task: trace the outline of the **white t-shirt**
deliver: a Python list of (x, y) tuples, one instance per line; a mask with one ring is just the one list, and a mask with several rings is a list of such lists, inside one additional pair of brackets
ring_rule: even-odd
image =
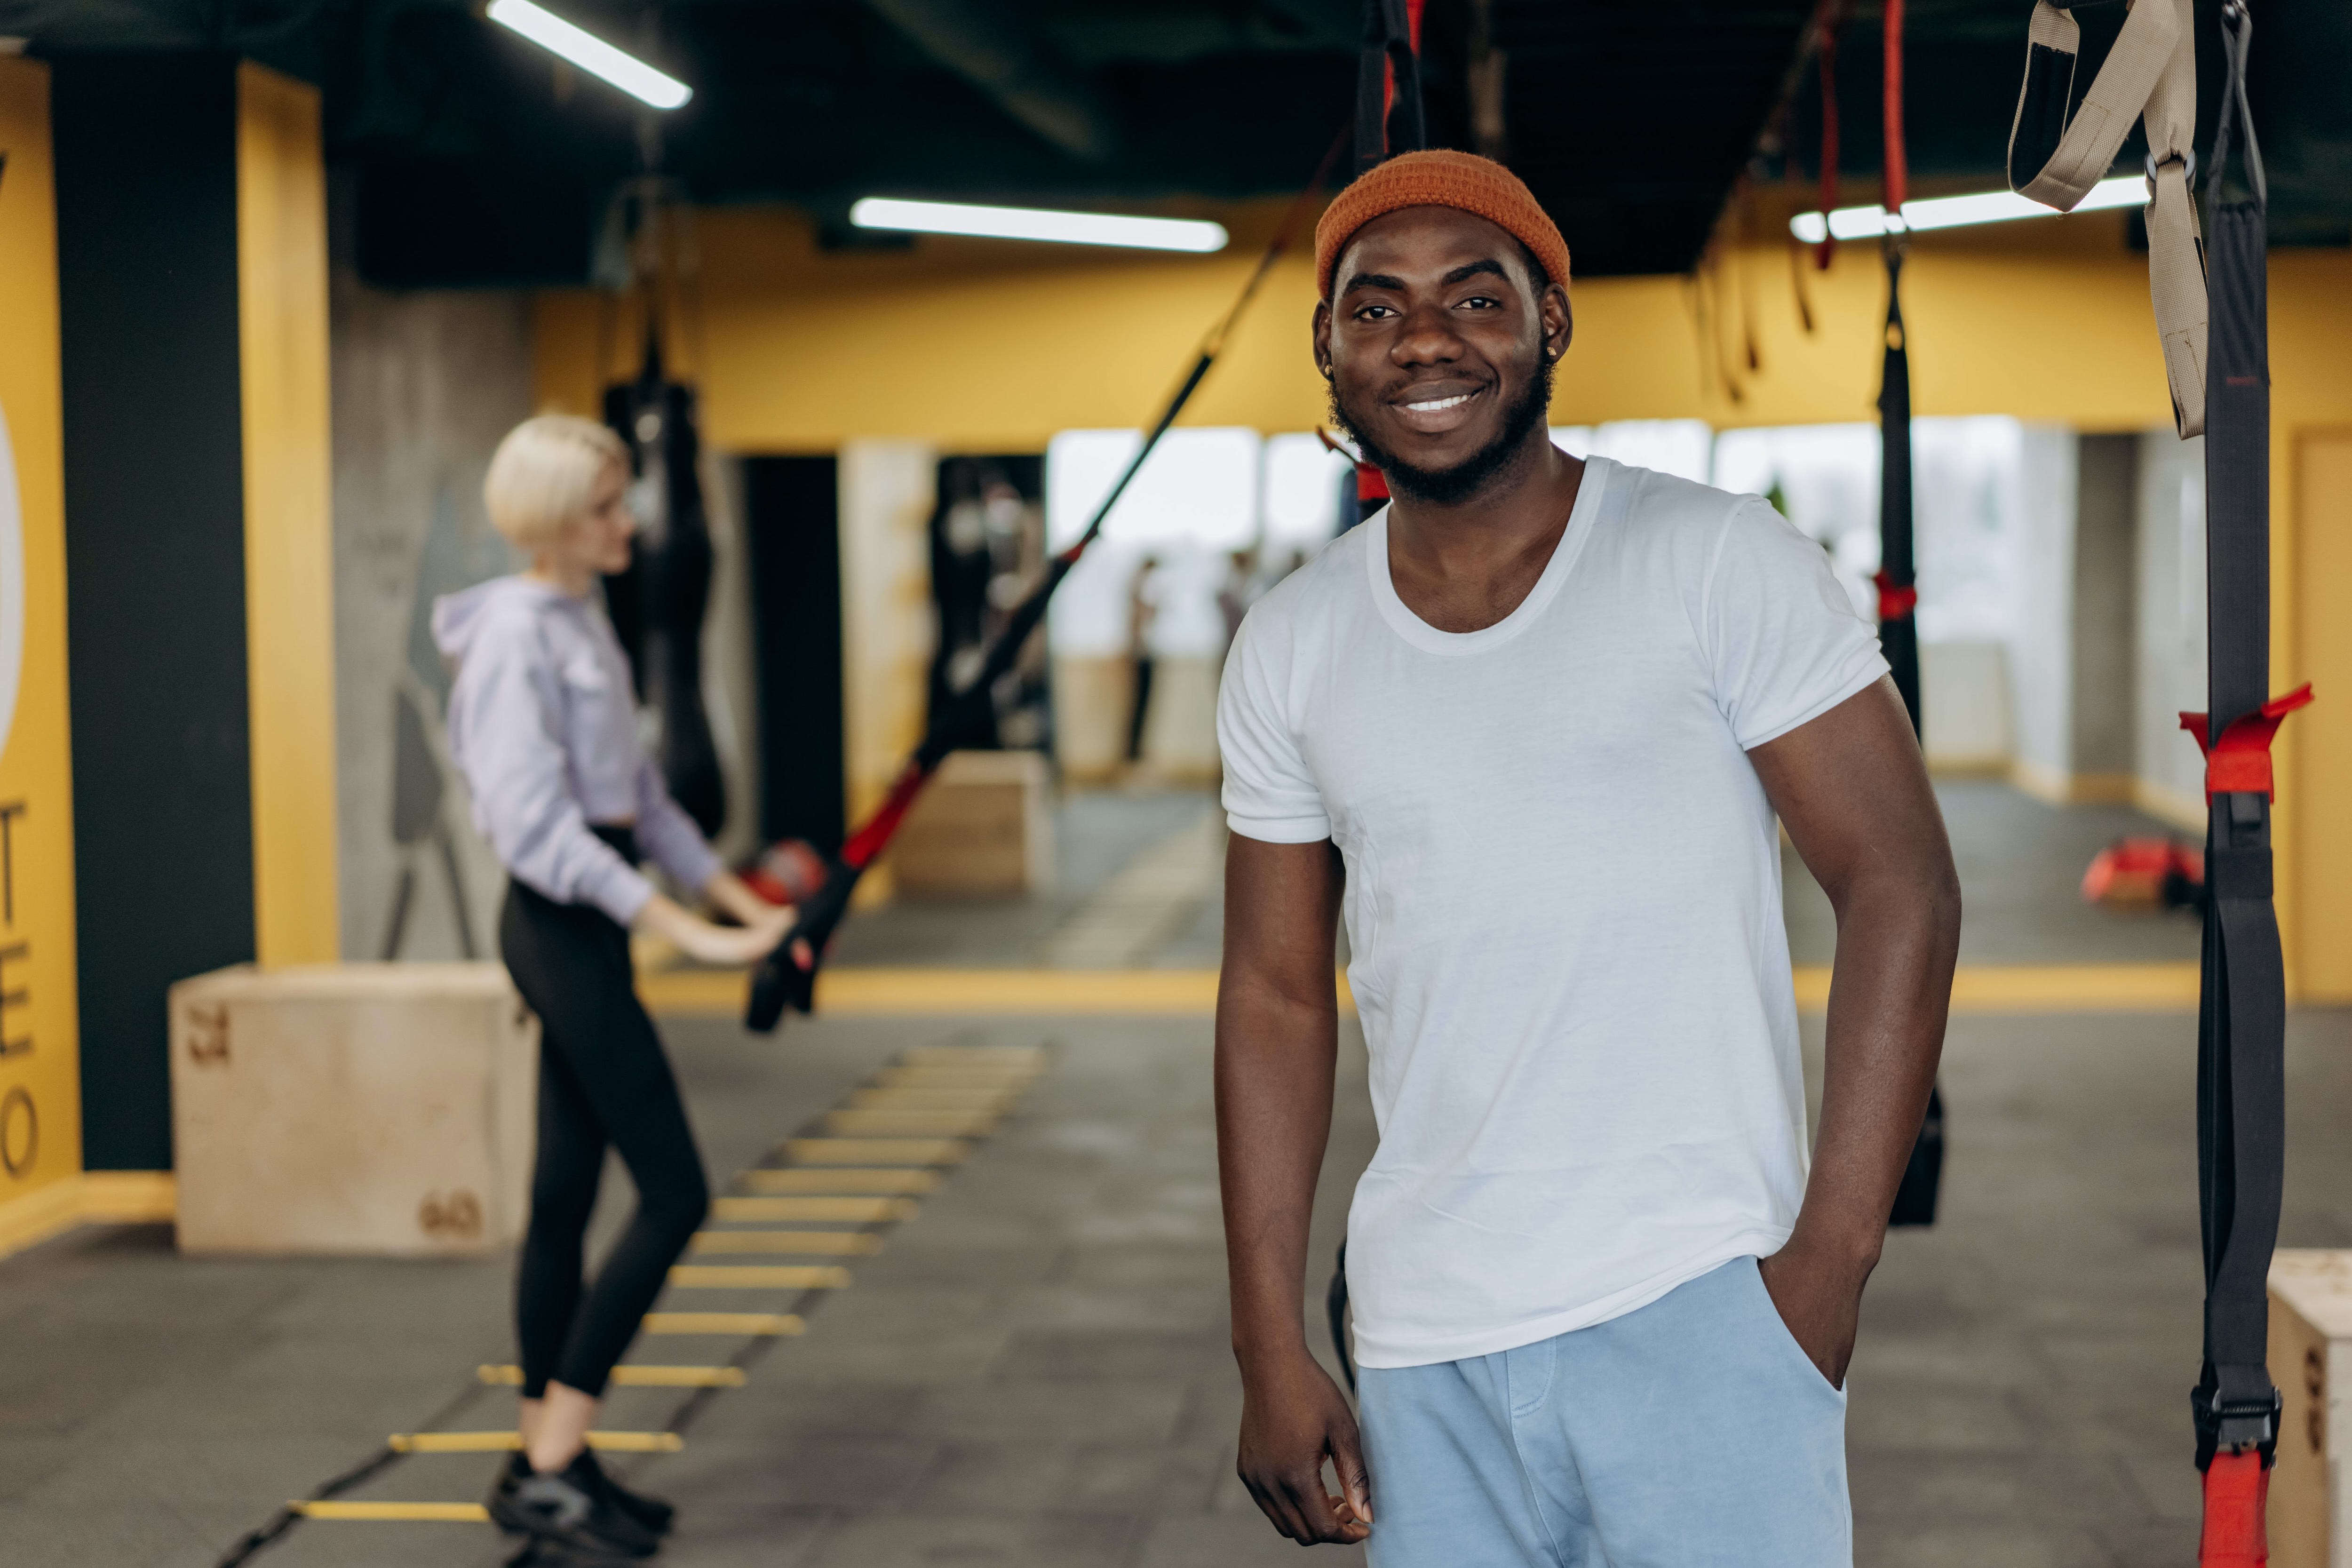
[(1267, 843), (1335, 842), (1345, 858), (1350, 984), (1367, 1040), (1380, 1143), (1349, 1212), (1348, 1266), (1360, 1363), (1387, 1368), (1463, 1359), (1530, 1343), (1635, 1310), (1728, 1259), (1776, 1251), (1794, 1226), (1806, 1172), (1804, 1103), (1774, 816), (1746, 753), (1862, 691), (1888, 668), (1820, 549), (1763, 502), (1592, 458), (1563, 538), (1527, 600), (1496, 626), (1464, 635), (1434, 630), (1402, 604), (1389, 577), (1386, 511), (1343, 536), (1253, 606), (1225, 665), (1218, 717), (1232, 831)]

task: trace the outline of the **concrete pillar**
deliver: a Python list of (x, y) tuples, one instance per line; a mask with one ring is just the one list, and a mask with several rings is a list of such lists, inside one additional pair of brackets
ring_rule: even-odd
[(2128, 800), (2135, 769), (2136, 704), (2134, 623), (2138, 437), (2135, 434), (2082, 436), (2078, 448), (2073, 590), (2071, 731), (2072, 799)]
[(2135, 626), (2137, 437), (2028, 427), (2023, 445), (2024, 510), (2017, 564), (2018, 617), (2011, 646), (2012, 689), (2017, 721), (2011, 779), (2020, 788), (2054, 804), (2133, 799), (2137, 718)]
[[(925, 442), (877, 438), (845, 442), (837, 458), (846, 801), (850, 820), (860, 821), (879, 804), (924, 731), (929, 666), (937, 636), (930, 584), (929, 522), (937, 500), (938, 450)], [(887, 860), (859, 885), (861, 901), (880, 901), (889, 894)]]
[(2017, 545), (2017, 610), (2011, 632), (2010, 666), (2015, 747), (2011, 775), (2019, 787), (2042, 798), (2061, 802), (2069, 797), (2073, 776), (2074, 700), (2072, 624), (2075, 585), (2076, 437), (2070, 432), (2046, 426), (2026, 426), (2021, 443), (2022, 507)]
[(2206, 578), (2202, 438), (2182, 441), (2168, 427), (2145, 433), (2137, 442), (2135, 500), (2137, 547), (2135, 798), (2140, 807), (2186, 831), (2201, 835), (2205, 823), (2201, 759), (2193, 740), (2179, 729), (2177, 713), (2206, 707)]

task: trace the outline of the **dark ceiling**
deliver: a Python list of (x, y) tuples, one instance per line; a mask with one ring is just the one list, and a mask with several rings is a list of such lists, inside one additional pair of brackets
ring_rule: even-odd
[[(701, 203), (792, 202), (839, 238), (848, 202), (872, 193), (1118, 206), (1167, 199), (1287, 195), (1307, 179), (1351, 109), (1357, 0), (675, 0), (656, 9), (619, 0), (549, 0), (551, 8), (656, 61), (697, 89), (686, 109), (659, 118), (446, 0), (0, 0), (0, 33), (27, 36), (43, 54), (100, 48), (208, 48), (251, 54), (323, 87), (331, 156), (357, 187), (360, 262), (373, 281), (396, 286), (576, 282), (586, 276), (600, 214), (648, 152)], [(1507, 157), (1561, 222), (1582, 275), (1675, 272), (1692, 266), (1788, 75), (1811, 11), (1811, 0), (1486, 0), (1493, 46), (1505, 55)], [(2352, 6), (2343, 0), (2259, 0), (2254, 100), (2273, 172), (2274, 239), (2340, 246), (2352, 235)], [(1915, 177), (1988, 186), (1999, 183), (2029, 8), (2024, 0), (1910, 0), (1908, 123)], [(1433, 142), (1473, 146), (1467, 79), (1480, 0), (1428, 0), (1422, 68)], [(1879, 164), (1879, 36), (1874, 0), (1855, 0), (1841, 49), (1845, 176), (1867, 190)], [(1799, 173), (1816, 174), (1821, 103), (1806, 71), (1790, 119)], [(2211, 0), (2199, 0), (2206, 144), (2218, 89)], [(2103, 54), (2123, 6), (2084, 7), (2087, 68)]]

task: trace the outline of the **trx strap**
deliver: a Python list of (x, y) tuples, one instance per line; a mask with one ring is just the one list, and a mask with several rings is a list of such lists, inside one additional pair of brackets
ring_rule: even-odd
[[(2269, 418), (2264, 178), (2243, 86), (2251, 23), (2242, 0), (2225, 0), (2221, 12), (2228, 80), (2207, 191), (2211, 328), (2210, 374), (2203, 400), (2208, 526), (2209, 713), (2181, 715), (2205, 753), (2209, 823), (2198, 1069), (2200, 1196), (2206, 1289), (2201, 1376), (2191, 1395), (2199, 1468), (2204, 1472), (2202, 1568), (2251, 1568), (2266, 1560), (2263, 1502), (2276, 1447), (2281, 1400), (2267, 1371), (2267, 1276), (2276, 1238), (2283, 1182), (2284, 987), (2280, 938), (2274, 912), (2270, 812), (2274, 792), (2269, 744), (2284, 715), (2311, 700), (2309, 687), (2269, 701)], [(2234, 122), (2243, 129), (2250, 201), (2221, 202)]]
[(1356, 174), (1367, 173), (1396, 151), (1421, 149), (1427, 142), (1416, 52), (1424, 0), (1364, 0), (1355, 121)]
[[(1883, 337), (1882, 386), (1878, 402), (1882, 429), (1881, 500), (1881, 566), (1875, 577), (1880, 645), (1916, 733), (1923, 735), (1917, 632), (1910, 393), (1906, 334), (1900, 304), (1900, 277), (1908, 247), (1905, 234), (1890, 233), (1881, 242), (1887, 279), (1887, 310)], [(1945, 1112), (1938, 1086), (1931, 1086), (1930, 1100), (1889, 1215), (1893, 1226), (1929, 1226), (1936, 1215), (1943, 1162)], [(1903, 86), (1904, 0), (1885, 0), (1884, 14), (1885, 61), (1885, 147), (1883, 207), (1898, 214), (1908, 195)]]
[(2070, 9), (2038, 0), (2030, 26), (2028, 60), (2013, 120), (2007, 172), (2012, 190), (2062, 211), (2073, 210), (2105, 175), (2136, 118), (2145, 125), (2151, 200), (2147, 211), (2152, 297), (2179, 433), (2185, 438), (2205, 429), (2207, 300), (2198, 247), (2198, 226), (2188, 187), (2195, 171), (2192, 145), (2196, 108), (2192, 0), (2134, 0), (2120, 34), (2080, 108), (2068, 119), (2081, 33)]
[(1837, 89), (1836, 62), (1839, 35), (1845, 0), (1820, 0), (1815, 20), (1822, 121), (1820, 178), (1819, 209), (1824, 216), (1824, 233), (1816, 248), (1816, 269), (1828, 270), (1832, 264), (1836, 244), (1835, 237), (1827, 231), (1826, 216), (1835, 209), (1841, 153), (1841, 122)]
[[(1345, 128), (1334, 140), (1309, 184), (1298, 193), (1235, 302), (1203, 340), (1188, 373), (1141, 445), (1094, 511), (1077, 541), (1051, 558), (1042, 579), (1013, 613), (989, 649), (977, 675), (935, 711), (924, 738), (895, 780), (882, 803), (830, 861), (825, 885), (799, 909), (796, 923), (782, 943), (755, 969), (744, 1023), (756, 1033), (772, 1031), (787, 1005), (804, 1014), (812, 1011), (816, 968), (863, 873), (886, 848), (907, 813), (946, 756), (993, 722), (995, 686), (1018, 660), (1023, 647), (1043, 620), (1051, 596), (1103, 529), (1113, 508), (1212, 369), (1231, 331), (1294, 237), (1317, 191), (1323, 186), (1349, 136)], [(791, 959), (792, 948), (804, 942), (812, 958), (806, 969)]]

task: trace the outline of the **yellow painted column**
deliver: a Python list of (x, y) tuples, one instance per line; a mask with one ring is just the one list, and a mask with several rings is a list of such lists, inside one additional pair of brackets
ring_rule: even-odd
[(59, 329), (47, 68), (22, 58), (0, 58), (0, 1250), (50, 1229), (77, 1205), (80, 1159), (72, 807), (68, 703)]
[(2352, 620), (2343, 614), (2339, 592), (2352, 578), (2352, 427), (2298, 431), (2282, 474), (2293, 521), (2291, 591), (2294, 654), (2285, 686), (2310, 680), (2321, 700), (2290, 719), (2281, 739), (2290, 741), (2281, 773), (2281, 811), (2292, 827), (2280, 859), (2282, 891), (2289, 963), (2301, 999), (2334, 1003), (2352, 1001), (2352, 816), (2344, 809), (2347, 787), (2352, 787)]
[(250, 735), (255, 858), (256, 952), (262, 966), (334, 962), (340, 955), (337, 842), (326, 205), (319, 99), (316, 89), (247, 61), (238, 77), (237, 204)]

